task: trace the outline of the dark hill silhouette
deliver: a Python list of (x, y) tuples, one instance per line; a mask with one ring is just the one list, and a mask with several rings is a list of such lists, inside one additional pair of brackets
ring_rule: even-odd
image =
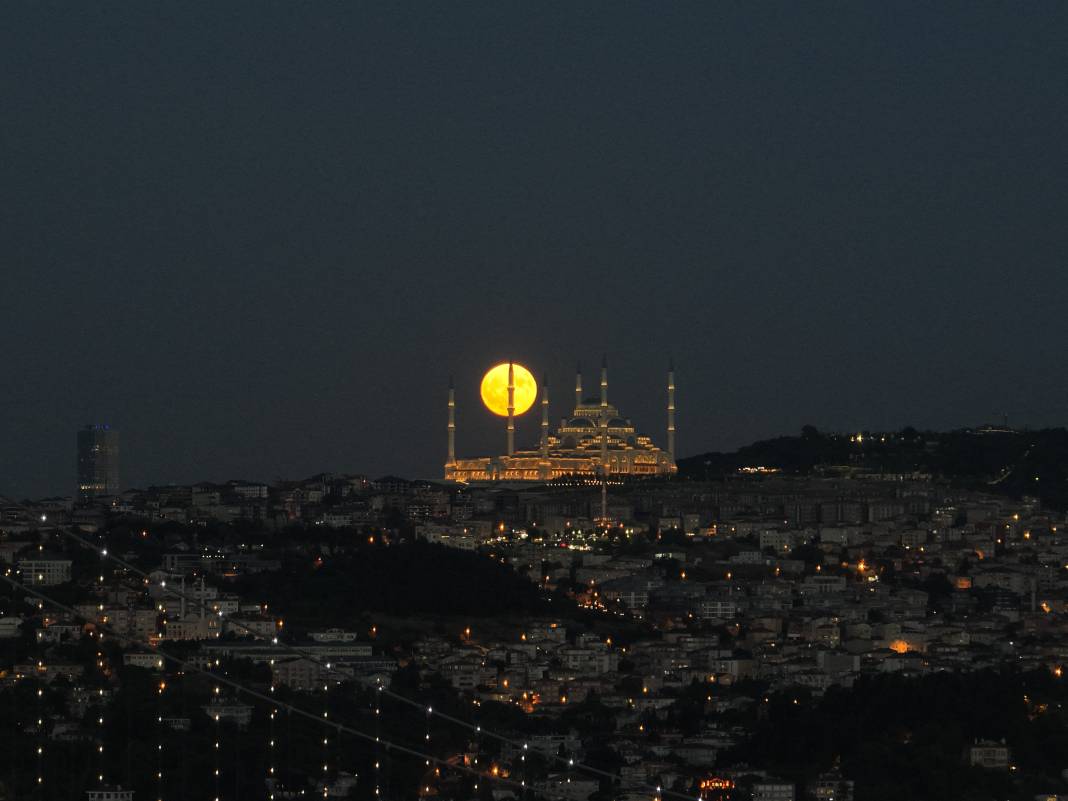
[(271, 608), (285, 609), (291, 618), (305, 622), (319, 619), (320, 624), (349, 625), (365, 611), (382, 611), (397, 615), (457, 615), (481, 617), (512, 613), (529, 614), (560, 614), (568, 611), (562, 600), (551, 604), (541, 590), (509, 567), (476, 554), (419, 542), (409, 545), (384, 548), (364, 548), (348, 554), (325, 557), (321, 565), (309, 561), (298, 564), (290, 563), (280, 572), (244, 577), (239, 583), (239, 590), (269, 601)]
[(780, 469), (785, 474), (801, 475), (836, 467), (893, 473), (922, 472), (963, 485), (1018, 497), (1026, 495), (1040, 498), (1044, 504), (1060, 509), (1068, 508), (1068, 429), (1056, 428), (1028, 431), (989, 426), (945, 432), (919, 431), (910, 427), (894, 432), (863, 432), (859, 440), (853, 435), (825, 434), (807, 425), (799, 436), (787, 436), (760, 441), (729, 453), (711, 452), (678, 460), (680, 478), (718, 478), (748, 466), (763, 466)]

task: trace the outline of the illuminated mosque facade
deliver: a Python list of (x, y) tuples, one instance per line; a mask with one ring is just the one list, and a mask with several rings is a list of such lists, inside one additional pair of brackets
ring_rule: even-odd
[(448, 398), (448, 455), (445, 467), (445, 479), (462, 483), (492, 481), (544, 481), (564, 477), (606, 478), (611, 477), (666, 476), (676, 474), (675, 449), (675, 387), (673, 366), (669, 366), (667, 381), (667, 449), (658, 448), (649, 437), (638, 433), (633, 423), (608, 402), (608, 370), (606, 359), (601, 365), (600, 398), (583, 398), (582, 372), (576, 372), (575, 406), (569, 417), (563, 418), (555, 432), (550, 432), (548, 381), (543, 381), (540, 394), (541, 414), (540, 442), (537, 449), (519, 450), (515, 449), (514, 380), (510, 364), (508, 379), (507, 452), (499, 456), (457, 458), (455, 448), (455, 392), (450, 382)]

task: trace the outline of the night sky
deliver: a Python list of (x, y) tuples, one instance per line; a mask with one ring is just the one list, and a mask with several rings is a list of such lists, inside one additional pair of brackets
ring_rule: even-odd
[[(477, 402), (477, 383), (484, 369), (509, 356), (552, 378), (555, 422), (571, 399), (574, 363), (582, 360), (592, 389), (602, 352), (611, 362), (610, 400), (663, 443), (666, 363), (677, 362), (680, 454), (728, 448), (811, 424), (838, 430), (977, 425), (1004, 411), (1017, 426), (1068, 423), (1068, 5), (1061, 3), (364, 3), (242, 2), (85, 4), (28, 2), (7, 4), (0, 16), (0, 278), (0, 493), (27, 496), (74, 492), (76, 428), (92, 421), (121, 429), (124, 484), (305, 476), (321, 471), (439, 477), (445, 454), (445, 386), (456, 374), (460, 456), (502, 451), (505, 427)], [(519, 443), (537, 438), (536, 411), (519, 421)]]

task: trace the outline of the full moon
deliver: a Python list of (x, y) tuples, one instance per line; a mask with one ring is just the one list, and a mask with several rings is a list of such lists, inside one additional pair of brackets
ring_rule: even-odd
[[(480, 389), (481, 397), (485, 406), (496, 415), (508, 416), (508, 363), (502, 363), (491, 368), (483, 377)], [(514, 412), (517, 417), (529, 410), (536, 400), (537, 392), (537, 383), (528, 369), (517, 363), (513, 363), (514, 386)]]

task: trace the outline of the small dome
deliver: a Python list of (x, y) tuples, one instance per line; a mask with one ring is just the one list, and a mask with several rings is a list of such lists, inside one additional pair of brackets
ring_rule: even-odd
[(568, 421), (568, 427), (579, 427), (594, 428), (594, 422), (588, 418), (580, 418), (576, 417)]
[(607, 423), (608, 428), (630, 427), (629, 421), (622, 418), (615, 417), (617, 418), (610, 418)]

